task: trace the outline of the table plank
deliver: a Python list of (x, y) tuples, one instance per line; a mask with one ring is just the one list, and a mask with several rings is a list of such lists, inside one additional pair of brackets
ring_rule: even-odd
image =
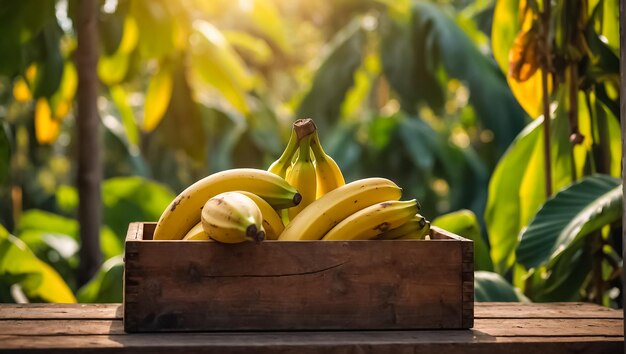
[(546, 304), (496, 303), (475, 303), (476, 317), (474, 330), (363, 331), (253, 332), (177, 333), (151, 334), (124, 334), (121, 317), (122, 309), (120, 304), (96, 305), (74, 304), (0, 304), (0, 352), (32, 351), (65, 353), (79, 351), (129, 353), (133, 352), (174, 354), (195, 351), (211, 353), (285, 352), (318, 353), (358, 353), (475, 353), (500, 352), (526, 354), (530, 351), (557, 353), (579, 352), (584, 353), (617, 353), (623, 351), (623, 317), (621, 311), (604, 308), (592, 304), (570, 303)]
[(475, 318), (610, 318), (619, 319), (623, 318), (623, 311), (600, 306), (589, 303), (577, 303), (573, 302), (565, 303), (517, 303), (507, 302), (497, 303), (491, 302), (489, 303), (475, 303)]
[(392, 332), (354, 333), (350, 332), (296, 333), (213, 334), (209, 333), (162, 334), (156, 335), (145, 334), (125, 335), (31, 336), (14, 336), (0, 335), (1, 351), (13, 350), (18, 351), (28, 348), (29, 352), (64, 353), (77, 350), (104, 353), (156, 353), (173, 354), (200, 351), (204, 353), (263, 353), (290, 352), (306, 354), (311, 353), (321, 353), (328, 354), (330, 349), (335, 353), (387, 353), (391, 354), (416, 353), (487, 353), (528, 354), (529, 350), (554, 354), (578, 352), (591, 354), (596, 353), (620, 353), (623, 348), (623, 339), (615, 337), (567, 337), (555, 338), (548, 342), (534, 337), (523, 337), (513, 339), (509, 337), (480, 340), (469, 345), (465, 342), (459, 343), (459, 338), (464, 338), (469, 331), (453, 331), (442, 337), (438, 331), (428, 331), (408, 336), (397, 331)]
[(0, 320), (25, 319), (122, 319), (123, 313), (123, 309), (121, 304), (34, 304), (0, 304)]
[[(475, 318), (613, 318), (618, 319), (623, 317), (622, 311), (599, 306), (588, 303), (551, 303), (547, 304), (533, 303), (512, 303), (475, 303)], [(123, 314), (122, 304), (1, 304), (0, 309), (0, 320), (11, 319), (121, 319)]]
[[(461, 333), (466, 332), (475, 335), (482, 334), (493, 337), (535, 336), (540, 337), (583, 336), (623, 336), (623, 321), (619, 319), (476, 319), (474, 331), (451, 331), (451, 333), (457, 332)], [(41, 335), (79, 335), (124, 334), (123, 323), (119, 320), (6, 320), (1, 322), (0, 335), (20, 335), (24, 336)], [(428, 332), (423, 330), (398, 331), (407, 335), (414, 333), (421, 334)], [(448, 333), (445, 330), (429, 332)], [(363, 331), (367, 333), (379, 332), (377, 331)], [(394, 331), (384, 331), (384, 333), (391, 333)], [(244, 332), (255, 334), (255, 332)]]

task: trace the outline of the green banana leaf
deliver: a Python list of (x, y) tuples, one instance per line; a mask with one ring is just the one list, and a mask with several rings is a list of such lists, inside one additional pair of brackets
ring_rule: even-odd
[(482, 271), (476, 271), (474, 279), (475, 295), (475, 301), (480, 302), (529, 302), (529, 300), (515, 288), (497, 273)]
[(5, 294), (9, 292), (9, 288), (15, 284), (19, 285), (22, 291), (29, 301), (36, 302), (50, 302), (75, 303), (76, 299), (68, 286), (60, 275), (50, 266), (36, 257), (24, 242), (9, 233), (0, 224), (0, 289), (0, 293)]
[[(234, 109), (244, 116), (251, 112), (246, 95), (253, 85), (252, 79), (243, 60), (227, 41), (219, 30), (208, 22), (196, 20), (193, 25), (195, 33), (198, 37), (198, 42), (190, 47), (191, 59), (191, 72), (188, 76), (194, 92), (197, 96), (209, 98), (214, 94), (213, 90), (217, 90)], [(176, 84), (173, 89), (176, 96)]]
[[(51, 266), (59, 273), (71, 288), (75, 290), (76, 282), (75, 276), (78, 263), (78, 258), (77, 254), (80, 243), (78, 221), (57, 214), (35, 209), (30, 209), (23, 213), (16, 228), (16, 236), (32, 250), (37, 257)], [(107, 225), (102, 225), (100, 235), (100, 248), (105, 260), (123, 253), (123, 240), (116, 236)]]
[(12, 150), (11, 143), (11, 137), (8, 123), (6, 123), (3, 118), (0, 122), (0, 185), (4, 185), (4, 182), (9, 175), (11, 150)]
[[(519, 232), (527, 225), (545, 201), (545, 176), (543, 144), (543, 117), (539, 117), (528, 125), (518, 136), (498, 163), (489, 183), (489, 193), (485, 215), (491, 249), (491, 255), (496, 272), (503, 275), (511, 268), (515, 260), (515, 249), (518, 243)], [(560, 105), (551, 119), (551, 140), (552, 182), (553, 190), (558, 190), (570, 184), (572, 180), (572, 161), (571, 144), (569, 140), (569, 124), (564, 105)], [(588, 110), (580, 108), (578, 113), (582, 135), (591, 136)], [(574, 154), (577, 175), (581, 176), (587, 155), (585, 149), (577, 149)]]
[(79, 289), (77, 296), (80, 303), (118, 303), (123, 301), (123, 280), (124, 264), (122, 255), (112, 258), (103, 263), (99, 271), (89, 282)]
[[(123, 244), (129, 223), (139, 221), (157, 221), (163, 211), (176, 195), (162, 184), (140, 177), (118, 177), (105, 180), (102, 184), (102, 192), (104, 207), (104, 224), (112, 230)], [(74, 213), (78, 206), (78, 196), (75, 188), (67, 186), (58, 189), (56, 196), (61, 209), (68, 213)]]
[(514, 251), (517, 244), (517, 235), (522, 226), (520, 222), (520, 198), (519, 191), (524, 175), (524, 171), (535, 146), (541, 137), (541, 124), (544, 119), (540, 118), (532, 122), (522, 131), (511, 145), (494, 170), (489, 185), (487, 206), (485, 212), (485, 219), (491, 247), (491, 256), (496, 272), (503, 274), (514, 264)]
[(584, 236), (606, 225), (620, 220), (622, 215), (622, 186), (618, 179), (604, 175), (594, 175), (572, 185), (556, 194), (553, 198), (546, 202), (525, 230), (521, 232), (519, 245), (516, 252), (517, 261), (528, 268), (536, 267), (546, 264), (553, 264), (563, 252), (573, 245), (581, 241)]
[(41, 52), (46, 54), (37, 60), (37, 72), (32, 89), (34, 98), (45, 97), (51, 97), (57, 90), (61, 82), (64, 68), (64, 62), (60, 47), (60, 43), (63, 32), (55, 20), (49, 19), (46, 23), (41, 33), (43, 41), (40, 45)]
[(580, 290), (590, 273), (592, 268), (592, 258), (589, 248), (581, 244), (571, 246), (562, 255), (550, 268), (546, 267), (535, 268), (526, 276), (530, 278), (531, 285), (527, 288), (525, 293), (532, 301), (541, 302), (576, 301), (582, 301), (581, 292)]
[(501, 154), (524, 126), (525, 114), (511, 93), (504, 77), (494, 62), (489, 58), (481, 53), (471, 40), (455, 22), (442, 8), (432, 3), (419, 1), (412, 4), (412, 20), (409, 24), (382, 18), (381, 56), (384, 72), (392, 87), (400, 96), (403, 109), (413, 115), (418, 103), (423, 100), (436, 110), (443, 108), (444, 98), (442, 86), (436, 73), (443, 68), (446, 76), (458, 79), (468, 87), (470, 92), (469, 101), (485, 128), (493, 131), (496, 144)]
[(136, 21), (139, 32), (139, 38), (137, 42), (139, 52), (143, 58), (160, 58), (171, 53), (175, 46), (175, 17), (172, 10), (172, 6), (168, 6), (164, 1), (130, 1), (129, 15)]
[(322, 137), (330, 132), (331, 125), (338, 120), (342, 104), (347, 93), (354, 83), (354, 73), (360, 66), (362, 61), (365, 38), (365, 33), (361, 26), (361, 19), (357, 18), (351, 22), (334, 37), (325, 50), (328, 54), (323, 60), (321, 66), (317, 69), (310, 88), (300, 103), (297, 109), (296, 117), (310, 117), (314, 118)]
[(55, 2), (43, 2), (36, 0), (25, 0), (17, 2), (3, 2), (0, 17), (0, 32), (3, 36), (0, 40), (0, 52), (4, 54), (0, 56), (0, 75), (5, 75), (9, 77), (22, 73), (25, 68), (29, 65), (34, 58), (35, 53), (39, 52), (38, 44), (35, 39), (41, 32), (45, 25), (55, 17)]
[(133, 111), (128, 101), (128, 95), (125, 89), (120, 85), (114, 85), (108, 88), (112, 100), (116, 107), (126, 134), (127, 141), (136, 148), (139, 143), (139, 133), (137, 127), (137, 122)]
[(460, 210), (455, 212), (449, 213), (436, 218), (432, 221), (432, 225), (437, 226), (456, 234), (474, 241), (474, 265), (476, 270), (493, 271), (493, 265), (489, 254), (489, 250), (481, 234), (481, 229), (475, 214), (469, 210)]
[[(194, 100), (197, 96), (202, 95), (200, 85), (193, 86), (192, 77), (200, 77), (189, 75), (185, 65), (182, 60), (174, 65), (172, 83), (172, 94), (164, 116), (154, 132), (162, 139), (168, 143), (172, 148), (184, 150), (187, 155), (197, 162), (205, 161), (207, 153), (206, 148), (208, 144), (199, 103)], [(210, 64), (203, 61), (203, 56), (198, 54), (199, 59), (205, 66)], [(237, 95), (245, 95), (241, 92), (237, 91)], [(219, 74), (226, 76), (225, 71)], [(236, 96), (243, 100), (243, 97)], [(248, 109), (246, 104), (245, 111)]]

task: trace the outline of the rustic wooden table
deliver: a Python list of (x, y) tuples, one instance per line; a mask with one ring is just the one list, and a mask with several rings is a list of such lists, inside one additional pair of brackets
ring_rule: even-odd
[(122, 309), (120, 304), (101, 305), (29, 304), (0, 304), (0, 351), (67, 353), (80, 351), (103, 352), (188, 353), (192, 352), (215, 353), (267, 353), (271, 352), (316, 353), (447, 353), (515, 353), (532, 354), (555, 353), (622, 353), (624, 349), (623, 324), (622, 312), (589, 304), (575, 303), (531, 304), (504, 303), (475, 303), (475, 327), (471, 330), (345, 331), (321, 332), (233, 332), (142, 334), (125, 334), (122, 325)]

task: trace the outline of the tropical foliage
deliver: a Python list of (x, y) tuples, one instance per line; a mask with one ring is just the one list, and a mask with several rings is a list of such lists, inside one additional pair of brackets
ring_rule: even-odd
[[(79, 243), (76, 213), (78, 198), (74, 185), (75, 121), (74, 97), (77, 88), (75, 14), (78, 0), (0, 2), (0, 52), (14, 54), (0, 56), (0, 221), (6, 228), (0, 251), (29, 254), (20, 261), (0, 262), (0, 295), (5, 302), (25, 298), (31, 301), (120, 301), (122, 263), (119, 257), (129, 221), (155, 221), (176, 192), (208, 173), (239, 166), (266, 168), (281, 152), (294, 119), (305, 116), (314, 117), (327, 152), (335, 158), (349, 180), (375, 175), (391, 178), (422, 203), (424, 214), (437, 225), (475, 240), (477, 300), (594, 300), (615, 306), (621, 260), (615, 222), (621, 219), (621, 207), (619, 175), (620, 158), (618, 70), (617, 1), (597, 0), (581, 1), (579, 8), (564, 0), (553, 1), (549, 24), (550, 53), (542, 53), (542, 3), (530, 0), (466, 1), (279, 1), (271, 0), (219, 1), (102, 1), (99, 14), (100, 56), (97, 69), (102, 92), (98, 104), (104, 136), (103, 224), (100, 236), (105, 262), (93, 280), (80, 288), (75, 276)], [(557, 195), (545, 195), (543, 121), (550, 124), (551, 184)], [(541, 73), (545, 71), (549, 81), (549, 116), (542, 109)], [(573, 201), (577, 205), (564, 216), (558, 207)]]

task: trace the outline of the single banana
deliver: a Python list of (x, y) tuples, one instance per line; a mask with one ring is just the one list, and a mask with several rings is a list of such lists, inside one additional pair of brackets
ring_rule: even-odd
[(397, 227), (405, 223), (415, 216), (418, 210), (418, 205), (416, 199), (408, 201), (385, 201), (365, 208), (353, 214), (346, 218), (330, 230), (322, 239), (323, 241), (342, 240), (367, 240), (375, 238), (381, 233)]
[(429, 221), (426, 221), (424, 226), (421, 230), (409, 232), (397, 238), (399, 240), (407, 240), (411, 239), (416, 240), (430, 240), (430, 227), (431, 225)]
[(368, 178), (352, 182), (331, 191), (320, 198), (301, 211), (285, 228), (279, 239), (287, 241), (308, 240), (319, 240), (330, 230), (347, 217), (364, 208), (384, 201), (399, 200), (401, 196), (401, 188), (391, 181), (384, 178)]
[(404, 236), (407, 234), (412, 234), (421, 233), (425, 226), (427, 222), (425, 218), (420, 214), (416, 214), (413, 218), (404, 224), (398, 227), (382, 233), (378, 235), (377, 239), (386, 240), (391, 240), (399, 238)]
[(265, 237), (265, 231), (262, 224), (263, 218), (260, 210), (255, 202), (247, 196), (237, 192), (225, 192), (211, 198), (207, 201), (202, 210), (201, 217), (203, 230), (213, 240), (224, 243), (239, 243), (247, 241), (262, 241)]
[(204, 231), (202, 224), (202, 222), (198, 222), (195, 226), (192, 227), (189, 231), (183, 238), (183, 240), (195, 240), (193, 241), (200, 240), (211, 240), (208, 235)]
[(280, 234), (284, 230), (284, 226), (280, 216), (279, 215), (276, 210), (271, 207), (265, 200), (255, 194), (249, 192), (243, 191), (237, 191), (240, 193), (248, 197), (254, 201), (260, 209), (263, 219), (263, 226), (265, 230), (267, 240), (276, 240)]
[(317, 130), (313, 134), (313, 138), (311, 142), (311, 149), (314, 156), (314, 162), (317, 179), (316, 199), (318, 199), (325, 194), (345, 184), (345, 181), (342, 173), (336, 162), (328, 155), (324, 151), (318, 138)]
[(316, 173), (310, 151), (310, 145), (312, 138), (312, 133), (301, 138), (299, 142), (299, 156), (295, 161), (291, 169), (285, 178), (288, 183), (293, 186), (300, 192), (302, 199), (298, 205), (288, 209), (289, 220), (293, 220), (302, 210), (316, 200)]
[(292, 159), (294, 155), (298, 149), (298, 141), (295, 130), (296, 129), (292, 128), (291, 135), (288, 142), (287, 146), (280, 157), (269, 166), (268, 171), (277, 175), (283, 178), (285, 178), (288, 169), (291, 165)]
[(243, 168), (228, 170), (216, 173), (206, 177), (194, 183), (177, 196), (163, 212), (157, 224), (153, 238), (155, 240), (180, 240), (196, 224), (200, 221), (200, 213), (203, 206), (210, 198), (218, 194), (229, 191), (242, 190), (254, 193), (262, 198), (275, 208), (285, 208), (297, 205), (301, 200), (301, 195), (282, 178), (272, 173), (258, 169)]

